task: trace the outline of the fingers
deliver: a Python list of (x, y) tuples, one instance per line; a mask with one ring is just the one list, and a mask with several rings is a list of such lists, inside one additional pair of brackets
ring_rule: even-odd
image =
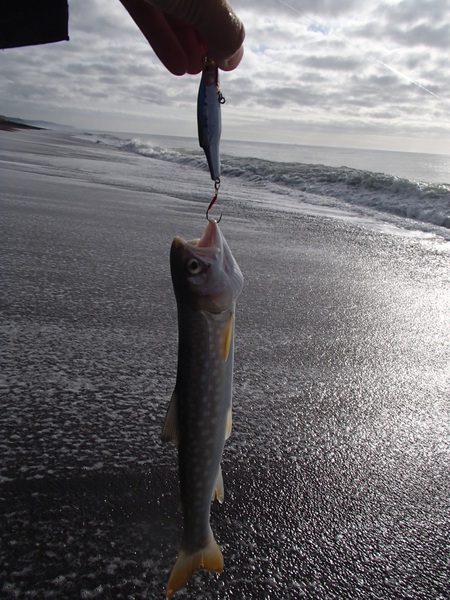
[(233, 11), (226, 0), (146, 0), (155, 7), (166, 13), (179, 19), (184, 23), (191, 26), (198, 31), (207, 48), (208, 55), (215, 60), (220, 68), (224, 70), (231, 70), (237, 67), (243, 57), (243, 43), (245, 35), (244, 26)]
[(192, 27), (185, 24), (180, 20), (174, 17), (168, 15), (164, 15), (167, 21), (183, 50), (185, 57), (184, 73), (193, 74), (197, 74), (202, 71), (204, 64), (204, 58), (206, 54), (206, 47), (200, 38), (196, 30)]
[(186, 73), (188, 69), (188, 59), (184, 50), (178, 38), (164, 16), (160, 11), (149, 4), (140, 0), (121, 0), (121, 2), (137, 25), (152, 47), (155, 53), (167, 69), (172, 73), (176, 75), (182, 75)]
[(205, 54), (215, 60), (219, 68), (225, 71), (231, 71), (239, 65), (243, 55), (244, 27), (225, 0), (120, 0), (152, 47), (155, 53), (167, 69), (175, 75), (196, 74), (202, 70)]

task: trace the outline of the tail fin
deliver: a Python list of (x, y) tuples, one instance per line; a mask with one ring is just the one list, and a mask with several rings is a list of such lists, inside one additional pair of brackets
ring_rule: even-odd
[(208, 545), (192, 554), (189, 554), (181, 549), (172, 571), (166, 589), (166, 600), (170, 599), (175, 592), (186, 584), (191, 576), (196, 570), (201, 568), (212, 571), (219, 572), (223, 571), (223, 558), (222, 553), (213, 535), (211, 530)]

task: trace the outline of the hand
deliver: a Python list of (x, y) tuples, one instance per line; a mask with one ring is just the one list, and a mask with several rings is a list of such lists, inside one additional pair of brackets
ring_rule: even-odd
[(230, 71), (238, 67), (243, 55), (243, 42), (245, 35), (244, 27), (225, 0), (120, 0), (152, 47), (155, 53), (168, 70), (175, 75), (196, 74), (202, 70), (205, 55), (215, 60), (221, 70)]

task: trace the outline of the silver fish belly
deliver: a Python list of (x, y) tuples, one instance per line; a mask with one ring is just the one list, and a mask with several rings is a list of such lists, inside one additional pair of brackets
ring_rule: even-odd
[(171, 270), (178, 311), (179, 342), (177, 380), (164, 425), (162, 437), (177, 442), (178, 448), (180, 491), (184, 525), (180, 551), (168, 582), (166, 593), (167, 598), (186, 583), (195, 570), (203, 568), (213, 571), (221, 571), (223, 567), (222, 553), (214, 538), (210, 525), (211, 500), (216, 498), (222, 503), (224, 494), (220, 464), (225, 441), (231, 431), (234, 318), (235, 302), (243, 287), (242, 274), (216, 222), (210, 219), (201, 239), (188, 242), (175, 237), (171, 250)]

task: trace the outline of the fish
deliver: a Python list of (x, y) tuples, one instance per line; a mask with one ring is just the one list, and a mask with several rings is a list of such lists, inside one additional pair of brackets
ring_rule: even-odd
[(186, 584), (193, 573), (201, 568), (216, 572), (223, 571), (223, 555), (210, 526), (210, 511), (212, 499), (223, 503), (224, 493), (221, 465), (222, 451), (232, 429), (232, 393), (235, 309), (237, 299), (243, 288), (243, 275), (216, 221), (210, 218), (201, 238), (190, 241), (175, 236), (170, 253), (171, 274), (178, 314), (178, 362), (175, 388), (169, 404), (161, 438), (177, 443), (180, 487), (180, 505), (183, 515), (183, 531), (179, 553), (170, 575), (166, 590), (166, 600)]
[(212, 180), (216, 181), (220, 180), (221, 167), (220, 160), (221, 116), (220, 106), (226, 101), (220, 91), (218, 69), (213, 60), (206, 59), (200, 83), (197, 100), (197, 119), (199, 143), (205, 152)]

